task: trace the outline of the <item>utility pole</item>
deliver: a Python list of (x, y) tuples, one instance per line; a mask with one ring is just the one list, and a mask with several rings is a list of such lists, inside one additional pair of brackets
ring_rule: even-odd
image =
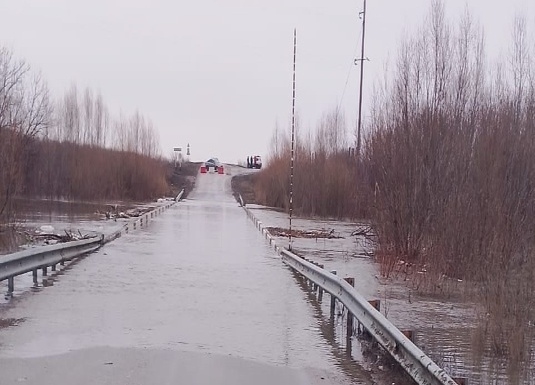
[(357, 147), (356, 151), (357, 155), (357, 158), (360, 158), (361, 146), (361, 136), (362, 114), (362, 102), (363, 86), (364, 64), (365, 59), (364, 55), (365, 39), (365, 31), (366, 9), (366, 0), (364, 0), (363, 11), (358, 14), (362, 16), (362, 41), (361, 45), (360, 70), (360, 77), (359, 100), (358, 116), (357, 129)]
[(293, 50), (293, 76), (292, 99), (292, 116), (291, 139), (291, 153), (290, 176), (290, 185), (289, 208), (289, 250), (292, 251), (292, 222), (293, 200), (293, 187), (294, 165), (294, 153), (295, 131), (295, 106), (296, 84), (296, 30), (294, 27), (294, 32), (293, 41), (294, 45)]

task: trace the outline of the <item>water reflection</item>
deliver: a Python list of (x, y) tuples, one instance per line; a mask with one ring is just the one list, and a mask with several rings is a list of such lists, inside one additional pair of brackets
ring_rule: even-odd
[(7, 254), (16, 251), (20, 245), (26, 243), (26, 237), (22, 231), (12, 226), (9, 226), (5, 228), (0, 228), (0, 254)]
[[(34, 290), (41, 291), (21, 302), (17, 292), (7, 318), (20, 319), (28, 316), (28, 322), (3, 331), (0, 342), (4, 347), (0, 355), (29, 356), (64, 352), (69, 350), (100, 345), (115, 346), (158, 347), (233, 355), (272, 364), (296, 367), (316, 367), (327, 370), (336, 369), (356, 383), (400, 384), (407, 380), (391, 369), (397, 367), (371, 342), (358, 337), (348, 339), (344, 312), (338, 306), (334, 316), (330, 316), (330, 299), (327, 293), (320, 302), (301, 278), (290, 273), (274, 254), (235, 202), (225, 194), (215, 194), (201, 179), (200, 193), (151, 222), (150, 226), (124, 236), (89, 258), (75, 262), (80, 265), (70, 275), (59, 272)], [(338, 270), (338, 275), (356, 277), (355, 287), (368, 299), (381, 298), (389, 319), (400, 328), (415, 330), (418, 345), (440, 365), (456, 376), (468, 377), (471, 384), (506, 384), (507, 370), (500, 360), (489, 360), (485, 342), (483, 355), (476, 356), (472, 345), (474, 330), (473, 304), (453, 303), (434, 298), (419, 298), (397, 283), (380, 283), (373, 261), (349, 235), (342, 242), (327, 240), (296, 240), (295, 247), (332, 269)], [(315, 223), (316, 228), (335, 227), (337, 232), (352, 231), (351, 224)], [(82, 215), (94, 213), (94, 206), (86, 205), (84, 209), (72, 209), (72, 218)], [(54, 208), (47, 214), (37, 214), (32, 218), (54, 218)], [(533, 384), (533, 371), (531, 368), (524, 380), (524, 384)], [(271, 224), (270, 212), (263, 210), (262, 222)], [(295, 225), (310, 228), (305, 220), (298, 220)], [(278, 219), (283, 227), (287, 219)]]
[[(352, 336), (347, 334), (347, 313), (338, 301), (334, 313), (330, 315), (330, 295), (326, 293), (321, 297), (318, 292), (313, 291), (305, 278), (294, 271), (292, 272), (297, 283), (306, 296), (307, 301), (313, 309), (313, 315), (317, 319), (322, 338), (327, 342), (331, 352), (336, 359), (336, 365), (356, 384), (368, 384), (372, 383), (387, 384), (413, 384), (413, 380), (408, 377), (391, 357), (383, 352), (374, 340), (357, 333), (357, 328), (353, 327)], [(328, 297), (328, 301), (323, 300)]]
[[(332, 229), (344, 238), (335, 240), (322, 240), (295, 238), (293, 247), (302, 255), (324, 265), (327, 270), (337, 270), (340, 277), (355, 277), (355, 287), (366, 299), (380, 299), (382, 303), (382, 313), (401, 330), (414, 330), (416, 344), (440, 366), (444, 368), (452, 377), (466, 378), (470, 384), (483, 385), (489, 384), (506, 385), (519, 383), (523, 385), (535, 385), (535, 352), (531, 350), (525, 362), (509, 367), (504, 359), (493, 354), (488, 336), (481, 332), (479, 325), (485, 325), (477, 317), (478, 304), (467, 300), (461, 296), (453, 297), (420, 295), (403, 281), (385, 280), (380, 277), (377, 266), (367, 250), (362, 250), (364, 244), (350, 235), (354, 228), (351, 224), (341, 222), (298, 219), (294, 221), (294, 227), (301, 230)], [(284, 227), (288, 224), (286, 215), (273, 211), (253, 209), (255, 216), (267, 226)], [(366, 368), (366, 361), (364, 357), (369, 350), (355, 347), (362, 342), (353, 339), (352, 356)], [(338, 346), (346, 346), (344, 323), (335, 322)], [(525, 341), (534, 341), (535, 327), (530, 327), (523, 336)], [(324, 316), (330, 312), (324, 300), (322, 306)], [(278, 244), (286, 244), (287, 239), (279, 237)]]
[(210, 194), (206, 188), (202, 199), (195, 195), (153, 220), (149, 226), (125, 235), (78, 263), (74, 270), (59, 277), (54, 285), (26, 298), (8, 311), (10, 317), (32, 316), (23, 325), (0, 334), (0, 342), (4, 347), (0, 352), (3, 357), (22, 357), (48, 355), (95, 346), (164, 348), (235, 356), (269, 364), (325, 371), (338, 379), (335, 383), (346, 384), (345, 376), (337, 370), (337, 357), (332, 355), (330, 346), (321, 336), (323, 326), (313, 315), (313, 309), (303, 300), (306, 296), (296, 284), (291, 274), (253, 226), (241, 208), (224, 194)]
[(14, 202), (14, 209), (17, 221), (46, 221), (51, 222), (60, 219), (78, 220), (83, 219), (87, 220), (100, 218), (99, 212), (104, 212), (108, 209), (106, 203), (77, 202), (62, 200), (32, 199), (16, 199)]
[[(104, 233), (106, 228), (116, 227), (117, 222), (110, 220), (105, 220), (105, 213), (111, 209), (109, 204), (103, 203), (77, 202), (40, 199), (15, 199), (14, 206), (16, 215), (13, 219), (14, 225), (0, 227), (0, 254), (6, 254), (18, 251), (23, 247), (41, 243), (40, 239), (35, 237), (35, 231), (40, 229), (41, 225), (47, 225), (51, 232), (64, 235), (64, 231), (70, 231), (86, 233), (95, 231)], [(134, 204), (119, 203), (116, 210), (120, 212), (131, 208)]]

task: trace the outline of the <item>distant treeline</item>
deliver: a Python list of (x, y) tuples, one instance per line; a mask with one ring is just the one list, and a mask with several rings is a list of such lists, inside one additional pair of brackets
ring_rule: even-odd
[[(357, 173), (356, 160), (350, 153), (347, 147), (347, 132), (343, 116), (337, 109), (332, 112), (324, 115), (316, 130), (311, 130), (308, 135), (302, 135), (298, 119), (297, 122), (297, 135), (298, 139), (296, 143), (293, 192), (293, 211), (299, 215), (341, 218), (351, 218), (362, 217), (367, 211), (360, 203), (358, 197), (360, 193), (357, 181)], [(289, 136), (276, 127), (271, 144), (271, 152), (268, 165), (255, 179), (255, 197), (258, 202), (268, 206), (289, 209), (289, 197), (290, 185), (289, 176), (290, 154), (290, 143)]]
[(23, 165), (22, 179), (19, 190), (20, 195), (31, 197), (52, 198), (63, 198), (76, 200), (97, 201), (115, 199), (140, 201), (162, 196), (168, 192), (167, 178), (168, 162), (164, 160), (136, 153), (62, 142), (38, 139), (30, 143)]
[(74, 84), (57, 102), (52, 100), (46, 83), (40, 75), (33, 72), (24, 60), (16, 59), (10, 50), (0, 47), (0, 224), (7, 221), (13, 213), (12, 208), (13, 197), (20, 195), (34, 197), (93, 200), (116, 199), (139, 200), (152, 198), (167, 193), (166, 162), (161, 158), (158, 135), (151, 121), (138, 112), (129, 117), (112, 118), (101, 96), (88, 88), (81, 94)]
[[(512, 384), (531, 374), (533, 359), (529, 352), (533, 345), (533, 328), (528, 325), (535, 317), (535, 184), (535, 44), (530, 40), (526, 20), (517, 16), (512, 27), (512, 45), (506, 62), (490, 65), (486, 59), (483, 31), (466, 12), (455, 26), (447, 20), (443, 2), (435, 1), (427, 19), (414, 36), (402, 42), (393, 71), (389, 71), (375, 96), (361, 155), (349, 161), (346, 144), (340, 137), (341, 118), (335, 111), (321, 121), (315, 134), (298, 136), (294, 201), (298, 213), (309, 215), (360, 217), (372, 223), (377, 239), (376, 257), (385, 276), (402, 271), (417, 288), (436, 292), (447, 290), (449, 283), (461, 280), (475, 284), (482, 309), (486, 349), (509, 358)], [(271, 161), (257, 177), (257, 196), (266, 204), (288, 208), (289, 137), (284, 136), (281, 148), (280, 131), (275, 131)]]

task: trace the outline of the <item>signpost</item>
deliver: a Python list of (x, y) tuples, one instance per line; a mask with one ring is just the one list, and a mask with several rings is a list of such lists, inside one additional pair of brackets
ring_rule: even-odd
[[(182, 164), (184, 160), (183, 152), (182, 151), (182, 147), (174, 147), (173, 150), (173, 158), (175, 165), (175, 169), (177, 166), (177, 162), (179, 167), (182, 167)], [(188, 142), (186, 149), (186, 162), (189, 162), (190, 150), (190, 145)]]
[(178, 165), (181, 169), (182, 165), (182, 159), (183, 161), (182, 152), (182, 148), (180, 147), (174, 147), (175, 159), (175, 169), (178, 161)]

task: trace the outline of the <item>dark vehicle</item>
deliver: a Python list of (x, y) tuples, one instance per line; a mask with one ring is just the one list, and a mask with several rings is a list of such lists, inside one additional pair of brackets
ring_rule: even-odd
[(211, 158), (205, 162), (205, 166), (207, 171), (209, 171), (212, 167), (216, 173), (221, 166), (221, 165), (220, 161), (216, 158)]
[(262, 166), (262, 161), (260, 156), (252, 156), (247, 158), (247, 168), (260, 169)]

